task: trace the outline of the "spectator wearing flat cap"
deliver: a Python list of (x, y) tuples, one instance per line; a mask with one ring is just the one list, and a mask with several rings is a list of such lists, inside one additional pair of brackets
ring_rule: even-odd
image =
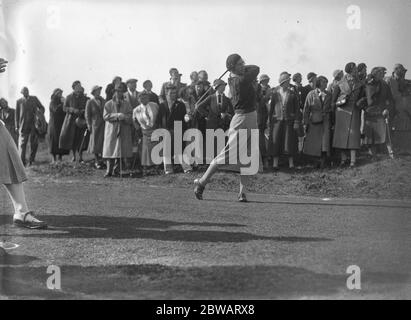
[(76, 161), (76, 156), (79, 152), (79, 161), (82, 162), (82, 153), (87, 144), (83, 142), (82, 150), (80, 150), (84, 135), (87, 128), (85, 118), (85, 109), (87, 101), (87, 97), (84, 95), (84, 91), (80, 81), (76, 81), (72, 84), (73, 92), (67, 96), (63, 106), (63, 109), (66, 114), (59, 141), (59, 147), (67, 151), (72, 151), (73, 155), (72, 162)]
[[(234, 114), (233, 108), (231, 102), (229, 98), (225, 96), (224, 92), (227, 84), (222, 80), (218, 79), (214, 81), (213, 85), (215, 92), (214, 94), (210, 95), (198, 104), (197, 111), (200, 115), (206, 119), (206, 129), (216, 130), (219, 129), (226, 131), (229, 129), (230, 122)], [(213, 140), (215, 141), (214, 148), (214, 154), (210, 155), (206, 154), (208, 161), (211, 161), (221, 150), (217, 149), (216, 139)], [(206, 140), (204, 144), (207, 145)], [(202, 136), (206, 138), (206, 135)]]
[(35, 159), (37, 151), (39, 140), (39, 135), (37, 131), (35, 126), (36, 118), (36, 113), (41, 111), (44, 115), (45, 109), (37, 97), (29, 94), (29, 90), (27, 87), (23, 87), (21, 91), (23, 97), (18, 100), (17, 99), (15, 116), (16, 128), (18, 130), (19, 136), (18, 144), (19, 148), (19, 152), (23, 163), (26, 167), (26, 151), (27, 145), (30, 141), (30, 147), (31, 151), (30, 153), (29, 164), (33, 163)]
[(98, 86), (94, 86), (91, 90), (92, 98), (87, 102), (86, 106), (85, 117), (87, 122), (87, 126), (90, 133), (90, 140), (88, 148), (88, 152), (94, 155), (95, 167), (98, 169), (103, 169), (104, 166), (102, 158), (104, 140), (104, 136), (105, 122), (103, 118), (104, 108), (105, 104), (105, 100), (101, 96), (102, 87)]
[[(104, 177), (118, 176), (120, 173), (121, 177), (129, 168), (129, 164), (127, 160), (133, 156), (132, 151), (132, 139), (131, 130), (133, 126), (132, 117), (133, 110), (129, 102), (125, 99), (124, 94), (127, 89), (124, 83), (120, 83), (116, 85), (114, 94), (112, 100), (106, 102), (104, 107), (103, 118), (105, 121), (104, 139), (103, 148), (103, 158), (107, 159), (107, 171)], [(121, 167), (124, 163), (124, 171), (121, 171)]]
[[(226, 163), (226, 159), (229, 159), (231, 154), (251, 153), (251, 129), (258, 129), (256, 108), (257, 102), (257, 94), (255, 84), (260, 68), (254, 65), (245, 65), (244, 61), (239, 54), (230, 54), (226, 60), (226, 67), (230, 72), (230, 76), (228, 80), (233, 108), (235, 113), (231, 121), (228, 140), (226, 146), (218, 156), (213, 160), (205, 173), (201, 178), (194, 181), (195, 187), (194, 193), (197, 199), (201, 200), (205, 187), (215, 173), (221, 165)], [(247, 202), (246, 193), (246, 189), (249, 179), (249, 175), (242, 175), (240, 171), (240, 190), (238, 198), (240, 202)], [(245, 129), (247, 132), (247, 139), (242, 139), (237, 143), (240, 129)], [(241, 167), (240, 161), (236, 161), (239, 165), (236, 167)]]
[(135, 89), (137, 89), (137, 84), (138, 80), (133, 78), (134, 79), (128, 79), (126, 82), (127, 88), (127, 92), (123, 95), (125, 95), (125, 98), (129, 103), (133, 109), (139, 105), (139, 92)]
[(268, 119), (269, 123), (269, 136), (270, 138), (268, 151), (269, 155), (273, 157), (273, 166), (274, 170), (278, 170), (279, 166), (279, 158), (282, 154), (288, 156), (290, 170), (294, 168), (294, 158), (298, 151), (298, 143), (297, 132), (300, 127), (301, 115), (298, 96), (295, 91), (290, 88), (291, 75), (287, 72), (280, 73), (279, 82), (279, 87), (273, 90), (271, 98), (271, 105)]
[(162, 87), (160, 92), (159, 99), (160, 104), (166, 102), (167, 93), (171, 90), (177, 90), (177, 97), (180, 98), (183, 93), (184, 88), (187, 86), (186, 84), (181, 82), (181, 78), (182, 74), (179, 72), (177, 68), (171, 68), (169, 71), (170, 76), (170, 80), (167, 82), (163, 83)]
[(397, 154), (411, 154), (411, 98), (410, 81), (405, 79), (405, 77), (407, 70), (402, 64), (396, 64), (393, 69), (392, 75), (386, 78), (385, 80), (391, 88), (391, 91), (395, 101), (395, 113), (390, 126), (393, 128), (392, 137), (393, 146)]
[(259, 78), (259, 82), (257, 88), (257, 121), (259, 132), (259, 147), (261, 158), (263, 162), (264, 167), (268, 167), (267, 146), (268, 140), (265, 136), (265, 130), (267, 129), (268, 111), (268, 103), (270, 99), (271, 95), (271, 89), (269, 83), (270, 79), (268, 75), (262, 74)]
[(375, 156), (378, 147), (386, 143), (387, 128), (386, 127), (385, 118), (388, 118), (390, 114), (392, 115), (395, 108), (395, 103), (390, 88), (387, 83), (383, 80), (386, 72), (386, 67), (374, 67), (367, 79), (366, 88), (365, 86), (367, 101), (367, 106), (364, 112), (364, 144), (368, 146), (370, 156)]
[(352, 62), (346, 65), (345, 69), (346, 73), (338, 85), (333, 92), (332, 102), (332, 106), (335, 111), (335, 124), (333, 140), (333, 147), (340, 150), (341, 154), (341, 166), (345, 165), (348, 160), (347, 152), (350, 151), (351, 160), (350, 165), (353, 168), (356, 164), (356, 151), (360, 149), (361, 133), (361, 111), (366, 103), (366, 98), (363, 97), (364, 87), (358, 78), (358, 72), (356, 64)]
[(320, 158), (320, 166), (322, 169), (325, 165), (326, 159), (330, 156), (331, 152), (331, 102), (332, 97), (330, 92), (326, 90), (328, 82), (328, 79), (323, 76), (319, 76), (317, 79), (317, 88), (309, 92), (306, 99), (303, 114), (303, 123), (306, 134), (304, 144), (303, 153), (313, 157)]
[(62, 161), (63, 155), (69, 154), (69, 151), (65, 150), (59, 148), (59, 140), (66, 113), (63, 109), (64, 101), (63, 90), (57, 88), (52, 92), (49, 108), (49, 121), (48, 132), (50, 152), (52, 156), (52, 163), (56, 162), (58, 156), (58, 161)]

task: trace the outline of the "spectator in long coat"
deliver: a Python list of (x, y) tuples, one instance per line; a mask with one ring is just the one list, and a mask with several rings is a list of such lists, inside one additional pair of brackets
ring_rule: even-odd
[(63, 106), (63, 109), (66, 114), (65, 119), (63, 124), (59, 141), (59, 148), (68, 151), (72, 150), (73, 156), (72, 162), (76, 161), (76, 156), (79, 152), (79, 161), (82, 161), (82, 153), (85, 149), (86, 142), (81, 146), (86, 133), (87, 125), (85, 119), (85, 109), (87, 101), (87, 98), (84, 94), (84, 90), (79, 80), (72, 83), (73, 92), (67, 96)]
[(287, 155), (289, 160), (289, 168), (294, 169), (294, 158), (298, 150), (298, 146), (297, 131), (300, 127), (301, 115), (298, 96), (294, 91), (290, 89), (291, 74), (284, 72), (280, 74), (279, 82), (280, 86), (274, 89), (272, 93), (270, 111), (268, 119), (269, 123), (270, 137), (268, 152), (273, 158), (273, 166), (274, 170), (278, 170), (279, 160), (280, 155)]
[(58, 161), (62, 161), (62, 156), (70, 153), (66, 150), (59, 148), (59, 141), (62, 128), (66, 113), (63, 109), (64, 102), (63, 93), (62, 89), (56, 88), (51, 96), (51, 99), (49, 107), (49, 112), (50, 116), (48, 129), (49, 143), (50, 153), (52, 156), (52, 163), (56, 162), (58, 156)]
[(364, 111), (364, 132), (365, 136), (364, 140), (364, 144), (368, 146), (370, 155), (374, 156), (377, 151), (377, 147), (386, 143), (387, 127), (384, 119), (388, 119), (389, 115), (393, 115), (395, 108), (395, 103), (390, 88), (387, 83), (383, 80), (387, 69), (383, 67), (374, 67), (372, 70), (368, 78), (366, 86), (367, 107)]
[(262, 74), (259, 78), (259, 82), (257, 88), (257, 121), (259, 133), (259, 147), (261, 158), (265, 167), (268, 167), (267, 146), (267, 140), (265, 134), (265, 130), (267, 129), (268, 111), (268, 107), (267, 105), (270, 99), (271, 95), (271, 89), (269, 85), (270, 78), (267, 74)]
[(142, 132), (141, 162), (144, 172), (147, 173), (154, 164), (151, 157), (152, 148), (158, 143), (151, 140), (152, 132), (161, 127), (160, 110), (159, 105), (154, 102), (149, 102), (149, 95), (146, 91), (142, 91), (139, 96), (140, 104), (133, 111), (133, 123), (136, 129), (137, 130)]
[(44, 115), (45, 109), (37, 97), (29, 94), (29, 90), (27, 87), (23, 87), (21, 91), (23, 97), (18, 100), (16, 106), (16, 112), (15, 116), (16, 128), (19, 133), (19, 150), (22, 161), (25, 166), (26, 164), (26, 149), (29, 141), (31, 150), (30, 154), (29, 163), (31, 165), (35, 160), (36, 155), (38, 147), (39, 139), (38, 133), (35, 126), (36, 116), (36, 112), (42, 112)]
[(0, 120), (4, 122), (5, 126), (9, 132), (16, 144), (17, 146), (18, 136), (15, 125), (15, 109), (10, 108), (7, 101), (3, 98), (1, 98), (0, 101)]
[[(141, 165), (139, 161), (140, 157), (141, 147), (140, 138), (141, 132), (137, 130), (133, 125), (131, 129), (133, 148), (133, 157), (131, 157), (137, 161), (130, 160), (132, 164), (131, 171), (137, 170), (135, 171), (141, 172)], [(140, 94), (137, 90), (137, 84), (138, 80), (133, 78), (126, 80), (127, 90), (125, 94), (125, 100), (129, 103), (133, 110), (140, 104), (139, 98), (139, 94)]]
[(345, 165), (348, 158), (347, 151), (350, 151), (351, 159), (350, 166), (353, 167), (356, 165), (356, 150), (360, 149), (360, 143), (361, 135), (360, 131), (361, 123), (361, 111), (367, 98), (362, 98), (364, 87), (358, 79), (357, 65), (352, 62), (347, 64), (345, 68), (346, 74), (335, 89), (333, 93), (332, 102), (332, 106), (336, 113), (334, 136), (333, 137), (333, 147), (341, 150), (341, 166)]
[(303, 153), (307, 155), (321, 158), (320, 167), (323, 168), (327, 157), (330, 156), (331, 146), (330, 134), (331, 120), (331, 101), (332, 97), (330, 93), (326, 90), (328, 81), (323, 75), (317, 78), (317, 88), (309, 92), (306, 99), (303, 114), (303, 123), (306, 134), (304, 144)]
[(96, 169), (101, 169), (104, 167), (102, 159), (103, 148), (104, 140), (104, 136), (105, 122), (103, 118), (104, 108), (105, 104), (105, 100), (101, 96), (102, 87), (98, 86), (94, 86), (91, 91), (92, 98), (88, 101), (86, 105), (85, 116), (87, 123), (87, 127), (90, 134), (90, 140), (88, 148), (88, 152), (94, 155)]
[[(304, 107), (305, 99), (308, 93), (308, 92), (312, 90), (311, 86), (304, 87), (302, 84), (302, 75), (299, 73), (295, 73), (292, 77), (294, 84), (290, 86), (295, 92), (297, 94), (299, 101), (299, 105), (301, 113), (303, 112)], [(301, 153), (303, 150), (304, 137), (305, 135), (302, 123), (300, 123), (300, 127), (297, 132), (298, 136), (298, 151)]]
[(405, 77), (407, 70), (402, 64), (396, 64), (393, 69), (392, 75), (385, 79), (391, 89), (391, 91), (395, 101), (395, 114), (392, 114), (392, 120), (391, 127), (393, 128), (392, 137), (393, 146), (397, 154), (411, 154), (411, 94), (410, 85), (407, 86), (407, 81)]
[(124, 84), (121, 83), (116, 85), (113, 99), (105, 103), (103, 117), (106, 122), (105, 126), (103, 150), (103, 158), (107, 159), (107, 171), (104, 177), (110, 177), (114, 175), (123, 174), (120, 170), (121, 165), (121, 161), (125, 162), (126, 170), (129, 164), (123, 159), (128, 159), (132, 157), (132, 147), (131, 130), (133, 125), (132, 116), (133, 111), (129, 102), (125, 100), (124, 95), (126, 88)]

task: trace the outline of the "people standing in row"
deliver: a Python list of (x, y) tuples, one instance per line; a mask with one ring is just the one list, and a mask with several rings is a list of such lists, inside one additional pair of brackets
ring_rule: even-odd
[(15, 119), (16, 125), (16, 129), (19, 134), (18, 142), (21, 159), (25, 167), (27, 165), (26, 156), (26, 149), (29, 142), (30, 142), (30, 150), (29, 165), (32, 165), (35, 160), (36, 155), (38, 147), (39, 139), (38, 134), (36, 131), (35, 123), (36, 121), (36, 113), (39, 112), (45, 113), (45, 109), (39, 100), (36, 96), (30, 96), (28, 87), (23, 87), (21, 91), (23, 97), (17, 100), (16, 109), (16, 115)]
[(16, 130), (15, 113), (15, 109), (10, 108), (6, 99), (2, 98), (0, 98), (0, 120), (4, 123), (6, 128), (9, 132), (16, 144), (17, 146), (18, 140), (18, 134)]
[(82, 86), (80, 81), (74, 81), (72, 85), (73, 92), (66, 97), (63, 107), (64, 112), (66, 112), (65, 120), (63, 124), (59, 141), (59, 148), (68, 151), (72, 151), (73, 156), (72, 161), (75, 162), (78, 154), (80, 163), (83, 161), (82, 155), (84, 150), (86, 150), (85, 135), (87, 127), (85, 116), (85, 109), (87, 102), (87, 98), (84, 94), (84, 89)]
[(299, 104), (299, 99), (294, 90), (291, 90), (290, 85), (291, 75), (287, 72), (280, 73), (279, 82), (280, 86), (274, 89), (271, 96), (271, 101), (270, 112), (268, 118), (268, 125), (270, 132), (269, 139), (268, 154), (273, 157), (273, 170), (279, 170), (279, 159), (281, 155), (286, 155), (288, 158), (289, 169), (294, 169), (294, 158), (297, 154), (298, 150), (298, 145), (297, 132), (299, 128), (301, 119), (300, 120), (301, 114)]
[(331, 103), (332, 97), (331, 93), (326, 90), (328, 82), (328, 79), (323, 76), (319, 76), (317, 79), (317, 88), (309, 92), (305, 101), (303, 113), (303, 122), (305, 134), (303, 153), (310, 156), (316, 157), (320, 159), (320, 168), (324, 168), (327, 157), (329, 157), (331, 153), (331, 120), (332, 110)]
[(66, 113), (63, 109), (64, 101), (63, 94), (63, 90), (57, 88), (52, 92), (49, 108), (49, 114), (50, 112), (48, 131), (49, 143), (50, 153), (52, 156), (52, 163), (55, 163), (58, 159), (58, 161), (62, 161), (64, 155), (68, 155), (69, 151), (59, 148), (59, 141), (64, 120), (66, 116)]
[(92, 98), (87, 101), (85, 112), (85, 118), (87, 123), (87, 127), (90, 134), (90, 139), (88, 148), (88, 152), (94, 155), (94, 165), (96, 169), (103, 169), (105, 166), (102, 158), (104, 139), (105, 122), (103, 118), (104, 108), (105, 104), (105, 100), (101, 97), (102, 87), (100, 86), (94, 86), (91, 90)]

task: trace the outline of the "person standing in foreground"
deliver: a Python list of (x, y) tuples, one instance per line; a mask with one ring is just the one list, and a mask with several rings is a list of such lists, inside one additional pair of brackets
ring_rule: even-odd
[(19, 133), (19, 150), (22, 161), (25, 167), (26, 165), (26, 150), (28, 142), (30, 141), (30, 147), (31, 149), (29, 161), (29, 166), (34, 162), (38, 147), (39, 139), (38, 134), (36, 131), (35, 123), (36, 119), (36, 113), (39, 111), (43, 113), (45, 112), (45, 109), (38, 99), (37, 97), (29, 95), (29, 90), (27, 87), (23, 87), (21, 91), (23, 97), (18, 100), (16, 106), (16, 115), (15, 119), (16, 123), (16, 128)]
[(303, 149), (304, 154), (311, 156), (320, 158), (320, 168), (324, 168), (326, 159), (330, 156), (331, 148), (330, 132), (331, 124), (331, 93), (326, 91), (328, 80), (323, 76), (319, 76), (317, 79), (317, 88), (309, 92), (306, 99), (303, 114), (303, 123), (306, 136)]
[(73, 92), (67, 96), (63, 106), (63, 109), (66, 114), (64, 122), (61, 131), (59, 142), (59, 148), (68, 151), (72, 150), (73, 156), (72, 162), (76, 161), (77, 151), (79, 154), (79, 161), (82, 161), (82, 150), (80, 150), (81, 144), (86, 128), (86, 126), (83, 127), (86, 123), (84, 115), (87, 102), (87, 98), (83, 92), (83, 88), (79, 80), (73, 82), (72, 86)]
[(132, 125), (132, 115), (133, 111), (129, 102), (125, 99), (124, 94), (127, 89), (123, 83), (118, 83), (115, 88), (115, 93), (112, 99), (105, 103), (103, 117), (106, 122), (104, 134), (103, 154), (103, 158), (107, 159), (107, 170), (105, 177), (117, 176), (122, 174), (119, 162), (132, 157), (132, 137), (131, 133)]
[(355, 167), (356, 163), (356, 153), (360, 148), (360, 140), (361, 136), (360, 132), (361, 120), (361, 110), (366, 102), (366, 97), (362, 98), (364, 87), (358, 78), (358, 70), (356, 64), (350, 61), (345, 68), (346, 74), (334, 90), (332, 96), (332, 107), (335, 111), (335, 127), (333, 139), (333, 147), (341, 151), (341, 161), (340, 166), (344, 166), (348, 160), (348, 156), (346, 152), (350, 150), (350, 167)]
[(49, 143), (50, 153), (52, 156), (52, 163), (56, 162), (58, 155), (58, 161), (62, 161), (63, 155), (68, 155), (70, 151), (64, 150), (59, 148), (59, 138), (61, 133), (62, 127), (66, 114), (63, 108), (64, 103), (63, 92), (61, 89), (57, 88), (52, 93), (49, 107), (50, 117), (48, 129)]
[(268, 116), (268, 127), (270, 132), (269, 137), (268, 154), (273, 157), (273, 171), (279, 171), (279, 160), (281, 155), (287, 155), (289, 162), (289, 167), (291, 170), (295, 170), (294, 162), (294, 158), (297, 154), (298, 150), (298, 136), (297, 134), (300, 127), (300, 122), (301, 114), (298, 96), (296, 92), (292, 89), (290, 84), (291, 76), (288, 72), (281, 72), (279, 79), (279, 86), (273, 90), (271, 97), (271, 103), (270, 112)]
[(88, 152), (94, 155), (95, 159), (95, 163), (94, 165), (96, 169), (104, 169), (103, 161), (101, 156), (103, 151), (104, 134), (105, 122), (103, 118), (103, 113), (104, 109), (105, 101), (101, 96), (102, 86), (94, 86), (91, 91), (93, 98), (87, 101), (85, 112), (85, 117), (87, 124), (88, 130), (90, 133), (90, 140), (88, 148)]
[[(226, 67), (231, 73), (228, 83), (230, 88), (233, 106), (235, 114), (230, 123), (229, 138), (225, 147), (219, 155), (213, 160), (205, 173), (201, 178), (194, 181), (195, 186), (194, 192), (197, 199), (202, 200), (205, 187), (209, 182), (218, 169), (220, 165), (224, 164), (227, 159), (231, 160), (231, 154), (233, 149), (238, 161), (237, 151), (240, 154), (249, 152), (251, 145), (251, 129), (258, 130), (256, 109), (257, 101), (256, 89), (254, 83), (260, 71), (260, 67), (253, 65), (246, 65), (240, 55), (236, 54), (231, 54), (226, 61)], [(246, 188), (248, 176), (240, 174), (240, 190), (238, 198), (239, 202), (247, 202), (246, 193)], [(247, 129), (247, 139), (239, 141), (239, 129)], [(257, 149), (256, 154), (260, 153)]]
[[(0, 121), (0, 184), (4, 185), (12, 201), (15, 212), (13, 218), (14, 225), (18, 227), (32, 229), (47, 229), (47, 224), (46, 223), (37, 219), (32, 211), (29, 210), (26, 202), (23, 182), (27, 180), (23, 164), (14, 141), (2, 121)], [(0, 73), (4, 72), (6, 67), (7, 61), (1, 58), (0, 59)]]

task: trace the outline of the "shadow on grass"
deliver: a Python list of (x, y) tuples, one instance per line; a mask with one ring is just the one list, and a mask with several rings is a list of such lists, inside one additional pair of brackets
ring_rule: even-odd
[(351, 298), (362, 298), (364, 294), (381, 294), (395, 298), (395, 291), (409, 279), (409, 275), (393, 273), (362, 273), (362, 289), (360, 293), (347, 290), (346, 285), (347, 275), (319, 273), (303, 268), (288, 266), (218, 266), (196, 267), (174, 267), (159, 265), (122, 265), (120, 266), (94, 266), (90, 267), (72, 266), (61, 266), (61, 282), (62, 290), (52, 291), (46, 289), (46, 282), (48, 275), (45, 267), (0, 267), (0, 272), (3, 276), (3, 286), (0, 286), (0, 294), (10, 297), (19, 298), (23, 297), (53, 299), (79, 299), (83, 298), (92, 299), (106, 298), (111, 299), (272, 299), (322, 297), (329, 297), (333, 299), (333, 295), (341, 295)]
[[(230, 242), (237, 243), (260, 240), (288, 242), (309, 242), (332, 241), (332, 239), (316, 237), (299, 237), (295, 236), (285, 237), (272, 237), (264, 236), (243, 232), (233, 232), (214, 230), (175, 230), (170, 228), (174, 227), (207, 228), (223, 227), (238, 228), (246, 226), (238, 224), (180, 222), (154, 219), (140, 218), (112, 217), (108, 216), (87, 216), (83, 215), (71, 216), (56, 216), (51, 215), (44, 217), (49, 225), (49, 230), (32, 232), (19, 230), (14, 236), (34, 238), (66, 239), (79, 238), (132, 239), (149, 239), (163, 241), (204, 242)], [(3, 234), (3, 236), (10, 236), (13, 234)], [(4, 220), (0, 215), (0, 221)]]

